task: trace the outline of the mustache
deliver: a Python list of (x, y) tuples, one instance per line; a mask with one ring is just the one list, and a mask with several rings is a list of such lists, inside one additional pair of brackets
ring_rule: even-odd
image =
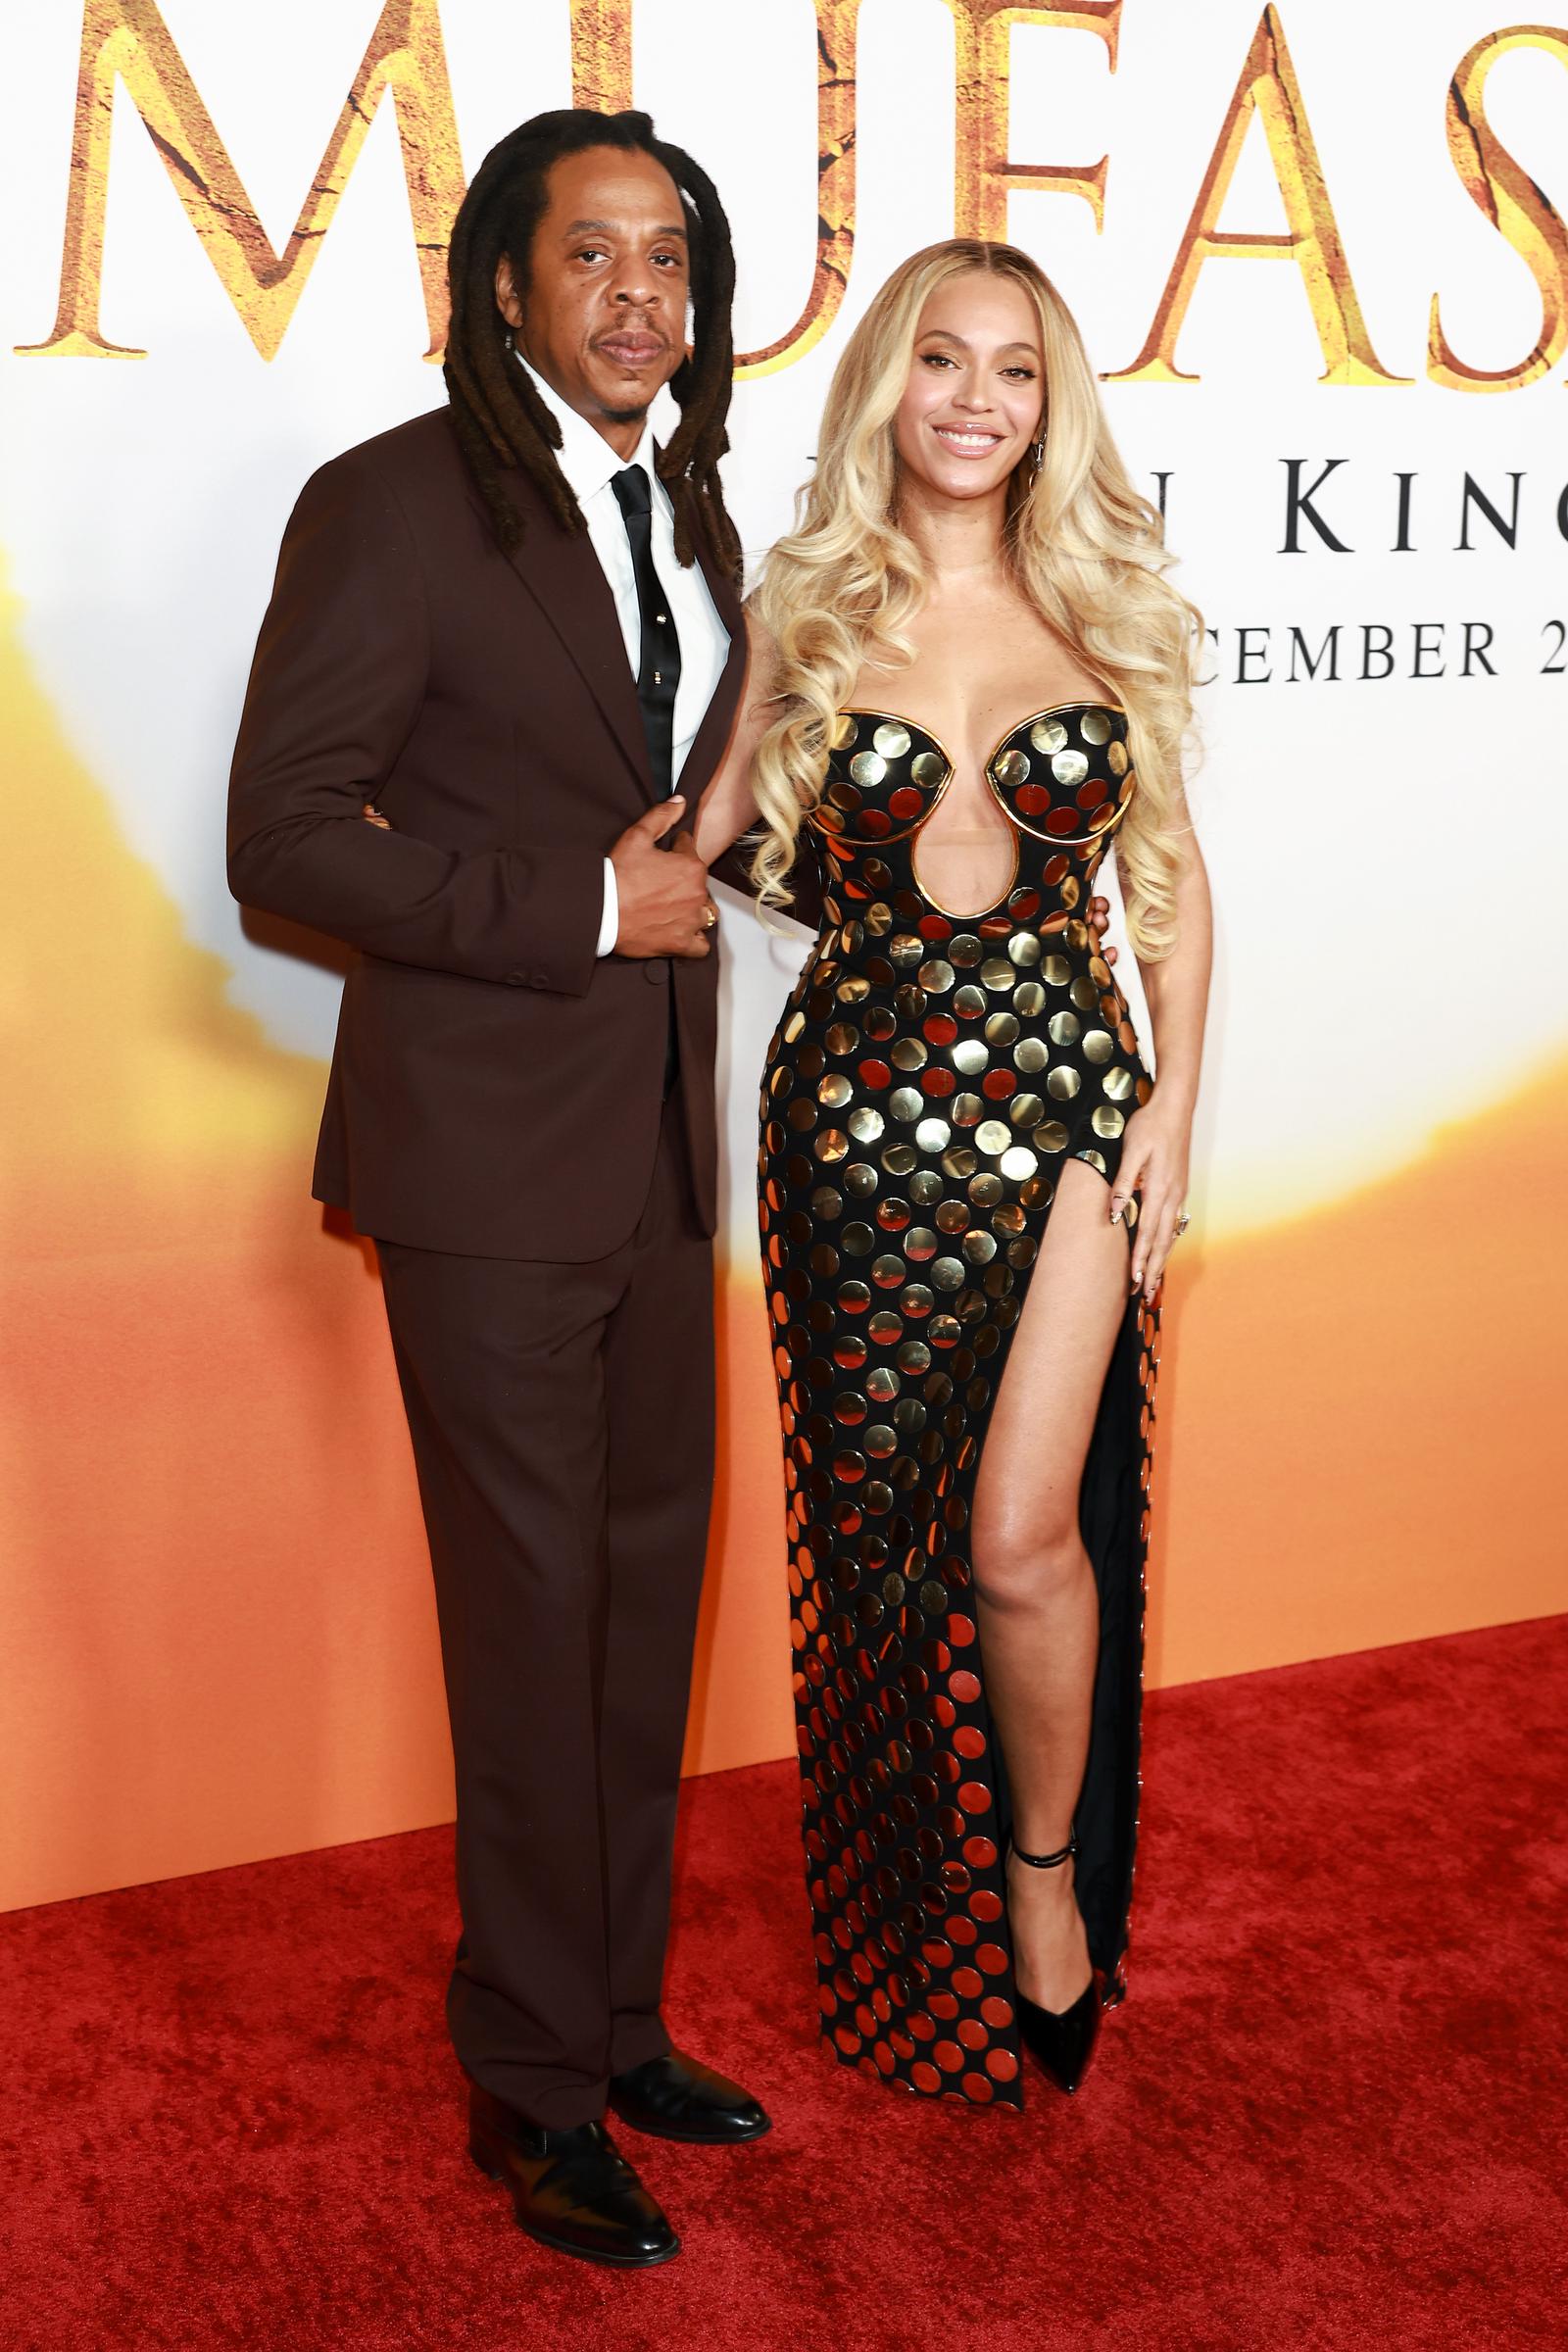
[(594, 348), (630, 332), (656, 340), (665, 351), (671, 348), (671, 338), (662, 326), (651, 318), (628, 314), (617, 318), (612, 325), (594, 338)]

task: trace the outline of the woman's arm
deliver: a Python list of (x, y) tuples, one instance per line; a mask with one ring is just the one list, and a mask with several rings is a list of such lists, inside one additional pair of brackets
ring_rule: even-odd
[(1175, 889), (1176, 947), (1159, 961), (1139, 960), (1152, 1031), (1156, 1082), (1150, 1100), (1128, 1122), (1111, 1207), (1114, 1222), (1135, 1191), (1140, 1195), (1140, 1217), (1133, 1232), (1131, 1283), (1152, 1298), (1164, 1269), (1187, 1190), (1191, 1131), (1199, 1082), (1212, 956), (1212, 908), (1206, 871), (1194, 832), (1186, 831), (1184, 866)]
[(758, 814), (752, 780), (752, 767), (760, 742), (778, 711), (774, 691), (776, 657), (772, 638), (750, 609), (747, 612), (747, 671), (727, 748), (700, 802), (694, 829), (696, 847), (703, 863), (711, 867), (752, 826)]

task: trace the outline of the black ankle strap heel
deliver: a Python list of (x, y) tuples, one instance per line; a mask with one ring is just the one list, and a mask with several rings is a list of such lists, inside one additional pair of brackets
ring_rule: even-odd
[[(1048, 2075), (1067, 2094), (1076, 2091), (1094, 2052), (1099, 2033), (1102, 2003), (1098, 1972), (1092, 1972), (1090, 1984), (1065, 2013), (1048, 2010), (1015, 1993), (1020, 2039)], [(1079, 1842), (1075, 1829), (1064, 1846), (1047, 1855), (1030, 1854), (1009, 1839), (1010, 1853), (1029, 1868), (1043, 1870), (1056, 1868), (1079, 1854)]]
[(1010, 1840), (1010, 1849), (1017, 1859), (1033, 1869), (1049, 1869), (1058, 1866), (1079, 1853), (1079, 1845), (1076, 1831), (1072, 1830), (1066, 1844), (1057, 1850), (1046, 1855), (1037, 1855), (1026, 1852), (1014, 1840)]

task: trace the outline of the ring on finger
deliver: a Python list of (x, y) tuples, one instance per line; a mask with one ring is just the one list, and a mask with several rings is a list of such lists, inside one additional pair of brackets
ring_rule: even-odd
[(703, 908), (702, 923), (705, 930), (713, 928), (717, 920), (716, 909), (710, 901)]

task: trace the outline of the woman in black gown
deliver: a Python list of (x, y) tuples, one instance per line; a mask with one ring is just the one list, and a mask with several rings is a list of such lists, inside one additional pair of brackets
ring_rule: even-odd
[[(1161, 1272), (1181, 1214), (1209, 971), (1209, 899), (1180, 781), (1197, 614), (1165, 580), (1161, 524), (1121, 468), (1071, 315), (1026, 255), (962, 239), (912, 257), (879, 293), (838, 365), (798, 526), (770, 555), (751, 606), (753, 677), (730, 756), (703, 806), (697, 844), (710, 860), (762, 821), (754, 873), (764, 903), (783, 904), (796, 858), (819, 868), (822, 927), (773, 1040), (761, 1091), (760, 1217), (784, 1434), (805, 1837), (826, 2034), (842, 2059), (920, 2092), (1018, 2104), (1024, 2049), (1069, 2091), (1084, 2075), (1103, 2009), (1122, 1999), (1138, 1809), (1145, 1560)], [(1112, 843), (1154, 1028), (1156, 1087), (1090, 920), (1093, 881)]]

